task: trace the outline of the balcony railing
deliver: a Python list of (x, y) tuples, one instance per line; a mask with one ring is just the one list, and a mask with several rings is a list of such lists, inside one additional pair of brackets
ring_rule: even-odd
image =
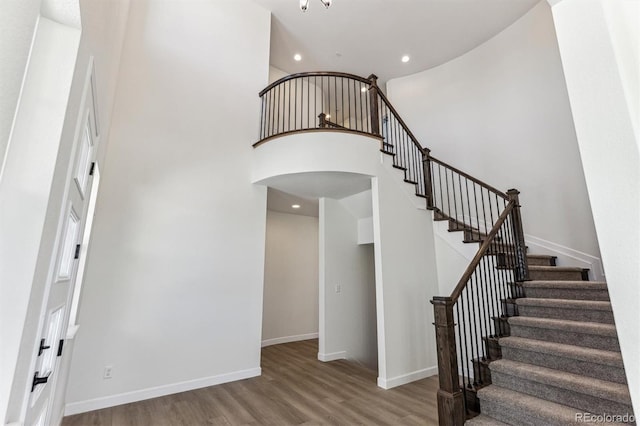
[(331, 72), (309, 72), (287, 76), (273, 83), (260, 92), (261, 104), (260, 137), (255, 146), (273, 138), (297, 132), (328, 131), (353, 132), (379, 138), (381, 142), (381, 150), (394, 156), (394, 166), (405, 171), (405, 181), (415, 184), (417, 196), (426, 196), (422, 161), (425, 152), (399, 115), (377, 85), (377, 78), (374, 74), (366, 78), (350, 74)]

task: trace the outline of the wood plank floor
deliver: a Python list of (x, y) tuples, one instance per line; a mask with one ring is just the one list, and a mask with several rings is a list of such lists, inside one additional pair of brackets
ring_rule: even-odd
[(63, 426), (113, 426), (148, 425), (152, 426), (199, 425), (389, 425), (438, 425), (436, 397), (438, 383), (436, 376), (389, 390), (378, 388), (376, 384), (376, 373), (351, 362), (343, 360), (324, 363), (317, 360), (318, 345), (316, 340), (303, 341), (266, 347), (262, 351), (262, 376), (258, 377), (67, 417), (63, 421)]

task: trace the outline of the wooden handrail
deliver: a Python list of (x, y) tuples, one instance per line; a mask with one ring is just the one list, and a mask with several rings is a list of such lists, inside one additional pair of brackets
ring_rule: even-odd
[(482, 186), (492, 192), (498, 195), (503, 199), (508, 200), (509, 196), (505, 193), (486, 183), (472, 176), (465, 172), (446, 163), (430, 155), (429, 154), (429, 159), (433, 162), (437, 163), (451, 170), (472, 181)]
[(259, 93), (259, 97), (261, 97), (270, 90), (275, 87), (289, 80), (305, 77), (337, 77), (350, 79), (358, 81), (367, 84), (371, 84), (371, 81), (369, 79), (359, 76), (353, 74), (340, 72), (331, 72), (318, 71), (314, 72), (307, 72), (292, 74), (281, 78), (275, 81), (269, 85)]
[(381, 90), (378, 89), (378, 94), (385, 104), (388, 109), (393, 113), (396, 119), (401, 125), (403, 129), (410, 137), (413, 143), (418, 147), (420, 151), (424, 153), (425, 148), (421, 146), (417, 139), (410, 130), (395, 108), (392, 105), (388, 99)]
[(453, 302), (457, 301), (468, 282), (471, 276), (479, 264), (481, 259), (485, 256), (503, 224), (516, 205), (515, 201), (511, 200), (500, 215), (491, 230), (485, 238), (478, 251), (466, 269), (452, 293), (450, 297)]

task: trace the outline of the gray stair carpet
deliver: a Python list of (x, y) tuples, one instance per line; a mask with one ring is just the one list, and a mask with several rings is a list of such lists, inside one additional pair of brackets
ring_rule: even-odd
[(489, 362), (491, 384), (478, 390), (477, 394), (480, 404), (480, 415), (467, 421), (469, 425), (558, 426), (589, 423), (594, 424), (633, 424), (633, 412), (606, 283), (583, 281), (586, 276), (584, 269), (551, 266), (547, 264), (556, 261), (540, 256), (530, 268), (531, 281), (515, 284), (524, 296), (514, 300), (519, 316), (508, 317), (509, 335), (498, 338), (500, 358)]

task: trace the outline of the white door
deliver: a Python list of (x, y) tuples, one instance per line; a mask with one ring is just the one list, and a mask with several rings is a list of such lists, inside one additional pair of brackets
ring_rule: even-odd
[(34, 367), (26, 401), (25, 425), (47, 426), (58, 422), (59, 418), (52, 418), (51, 408), (55, 398), (56, 385), (59, 379), (58, 372), (62, 356), (69, 356), (63, 348), (69, 319), (69, 314), (78, 266), (79, 257), (93, 180), (94, 158), (96, 150), (97, 134), (94, 113), (94, 106), (90, 88), (83, 104), (87, 106), (81, 110), (82, 118), (79, 134), (76, 139), (66, 185), (62, 216), (59, 226), (53, 257), (48, 276), (47, 289), (41, 314), (42, 330), (39, 346), (36, 350)]

